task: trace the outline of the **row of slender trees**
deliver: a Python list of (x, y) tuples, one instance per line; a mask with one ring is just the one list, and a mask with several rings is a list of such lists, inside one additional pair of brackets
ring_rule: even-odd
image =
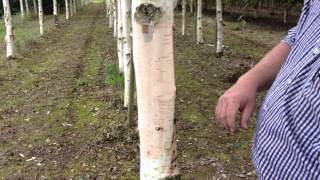
[[(6, 32), (5, 38), (6, 48), (6, 57), (7, 59), (11, 59), (15, 58), (17, 54), (15, 46), (15, 42), (14, 27), (12, 20), (12, 17), (10, 5), (10, 1), (8, 0), (2, 0), (3, 8), (3, 15)], [(83, 6), (88, 4), (89, 0), (65, 0), (65, 10), (66, 15), (65, 16), (67, 20), (72, 16), (77, 13), (78, 10), (83, 7)], [(43, 0), (33, 0), (33, 11), (34, 15), (38, 15), (39, 21), (39, 30), (41, 37), (44, 33), (44, 17), (43, 4)], [(26, 14), (28, 16), (31, 14), (29, 6), (28, 0), (20, 0), (20, 13), (22, 18), (25, 19)], [(53, 2), (53, 13), (55, 26), (57, 27), (59, 26), (58, 13), (58, 5), (57, 0), (52, 0)]]
[[(119, 71), (123, 73), (125, 81), (124, 102), (124, 106), (128, 108), (128, 118), (127, 125), (133, 125), (132, 117), (134, 86), (136, 83), (138, 107), (138, 127), (140, 139), (140, 179), (144, 180), (161, 179), (179, 179), (179, 171), (176, 160), (177, 156), (175, 126), (174, 116), (176, 91), (174, 73), (173, 38), (174, 14), (174, 10), (177, 4), (177, 0), (133, 0), (106, 0), (106, 14), (109, 27), (113, 29), (114, 35), (117, 41)], [(222, 4), (222, 0), (216, 0), (216, 7), (217, 41), (215, 50), (218, 56), (221, 56), (223, 52), (223, 33)], [(197, 3), (196, 10), (197, 21), (196, 26), (196, 40), (197, 44), (203, 44), (203, 27), (202, 0), (196, 0)], [(189, 3), (189, 9), (193, 14), (194, 8), (194, 1), (181, 0), (182, 35), (186, 35), (187, 11), (187, 3)]]

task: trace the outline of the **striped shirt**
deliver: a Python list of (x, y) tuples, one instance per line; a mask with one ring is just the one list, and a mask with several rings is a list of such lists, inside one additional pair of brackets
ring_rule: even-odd
[(320, 0), (310, 0), (305, 2), (300, 19), (297, 25), (289, 31), (288, 36), (282, 40), (289, 44), (291, 48), (290, 54), (278, 74), (262, 105), (257, 123), (257, 131), (254, 139), (252, 155), (253, 161), (257, 171), (257, 174), (260, 180), (320, 180), (320, 58)]

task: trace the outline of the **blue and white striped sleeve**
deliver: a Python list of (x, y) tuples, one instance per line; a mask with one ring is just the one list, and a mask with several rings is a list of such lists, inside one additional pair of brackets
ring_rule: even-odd
[(296, 26), (292, 28), (288, 31), (288, 33), (286, 37), (282, 39), (282, 42), (284, 42), (288, 44), (291, 47), (295, 44), (297, 35), (297, 29), (303, 25), (309, 11), (310, 4), (310, 0), (306, 0), (303, 8), (302, 11), (300, 18)]
[(294, 44), (296, 39), (296, 34), (298, 25), (294, 27), (289, 30), (287, 35), (286, 37), (282, 39), (282, 43), (283, 42), (287, 43), (291, 48)]

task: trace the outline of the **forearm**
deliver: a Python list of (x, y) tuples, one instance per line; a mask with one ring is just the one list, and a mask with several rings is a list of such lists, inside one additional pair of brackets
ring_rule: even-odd
[(268, 53), (265, 56), (256, 66), (242, 76), (240, 78), (238, 82), (240, 82), (253, 86), (259, 90), (263, 90), (261, 89), (267, 88), (271, 85), (279, 71), (281, 67), (287, 58), (289, 54), (291, 49), (289, 45), (287, 43), (281, 42)]

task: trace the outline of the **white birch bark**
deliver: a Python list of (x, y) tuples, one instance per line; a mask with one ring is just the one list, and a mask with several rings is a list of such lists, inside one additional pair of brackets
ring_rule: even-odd
[(117, 33), (117, 44), (118, 52), (119, 68), (119, 72), (123, 73), (124, 71), (123, 54), (123, 40), (122, 42), (123, 34), (122, 17), (122, 11), (121, 4), (121, 0), (117, 0)]
[(58, 7), (57, 0), (53, 0), (53, 10), (54, 22), (56, 27), (59, 26), (58, 17)]
[(20, 9), (21, 17), (24, 18), (25, 17), (24, 6), (23, 0), (20, 0)]
[(216, 0), (216, 12), (217, 28), (217, 38), (216, 53), (219, 58), (222, 55), (223, 51), (223, 23), (222, 8), (222, 4), (221, 0)]
[(121, 14), (123, 30), (122, 34), (123, 52), (123, 60), (122, 58), (123, 63), (124, 77), (125, 81), (124, 100), (124, 107), (128, 107), (130, 90), (130, 63), (132, 55), (131, 53), (132, 49), (132, 42), (130, 34), (131, 30), (131, 0), (121, 0)]
[(118, 19), (118, 16), (117, 18), (118, 13), (117, 6), (117, 0), (112, 1), (114, 2), (113, 5), (114, 19), (114, 37), (117, 37), (118, 21), (117, 23)]
[(28, 0), (25, 0), (26, 12), (26, 13), (28, 16), (30, 12)]
[(175, 84), (174, 71), (173, 42), (173, 5), (171, 0), (135, 0), (132, 7), (133, 15), (133, 54), (135, 67), (138, 104), (138, 125), (140, 140), (140, 180), (156, 180), (174, 178), (179, 174), (176, 162), (176, 146), (174, 117), (176, 90)]
[(67, 0), (65, 0), (65, 4), (66, 14), (66, 19), (69, 20), (70, 16), (69, 5), (69, 1)]
[(190, 0), (190, 12), (192, 15), (194, 10), (193, 5), (193, 0)]
[(109, 0), (105, 0), (106, 16), (106, 17), (108, 21), (109, 9)]
[(43, 9), (42, 0), (38, 0), (39, 17), (40, 34), (42, 36), (44, 33), (44, 18)]
[(186, 23), (186, 0), (182, 0), (182, 35), (184, 36), (185, 35)]
[(6, 58), (9, 59), (15, 58), (16, 52), (14, 41), (14, 36), (12, 20), (10, 6), (9, 0), (2, 0), (3, 4), (3, 13), (5, 25), (6, 32), (5, 36), (6, 50)]
[(73, 6), (73, 0), (69, 0), (70, 8), (70, 16), (73, 16), (74, 15)]
[(109, 28), (113, 28), (114, 24), (114, 14), (113, 3), (114, 5), (113, 0), (109, 0), (109, 15), (108, 13), (109, 17)]
[(72, 0), (73, 2), (73, 13), (74, 15), (77, 14), (76, 1), (77, 0)]
[(38, 12), (37, 4), (36, 0), (33, 0), (33, 10), (35, 15), (39, 13)]
[(202, 19), (203, 21), (202, 16), (202, 0), (197, 0), (197, 44), (203, 43), (203, 30)]

